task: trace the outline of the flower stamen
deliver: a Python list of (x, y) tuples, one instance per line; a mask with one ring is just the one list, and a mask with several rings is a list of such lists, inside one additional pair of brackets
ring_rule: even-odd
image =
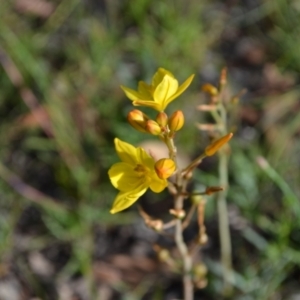
[(140, 177), (144, 176), (146, 174), (146, 170), (144, 166), (140, 164), (137, 164), (135, 168), (134, 167), (134, 171), (136, 171)]

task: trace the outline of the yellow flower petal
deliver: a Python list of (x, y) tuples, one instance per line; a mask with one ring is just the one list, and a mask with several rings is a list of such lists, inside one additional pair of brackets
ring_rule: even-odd
[(138, 173), (134, 171), (133, 167), (129, 164), (127, 163), (121, 162), (115, 164), (110, 168), (108, 172), (112, 185), (116, 188), (123, 192), (126, 192), (134, 190), (139, 186), (145, 181), (142, 177), (138, 176)]
[(188, 87), (191, 83), (194, 77), (194, 74), (189, 77), (188, 78), (184, 83), (180, 85), (175, 94), (170, 97), (167, 101), (167, 105), (168, 104), (183, 93)]
[(111, 210), (109, 212), (113, 214), (119, 212), (129, 207), (135, 203), (138, 199), (140, 197), (145, 193), (148, 187), (149, 186), (141, 186), (137, 189), (129, 192), (123, 193), (125, 192), (120, 192), (115, 199)]
[(168, 184), (167, 180), (163, 179), (164, 180), (160, 179), (155, 173), (156, 177), (153, 176), (149, 187), (153, 192), (158, 193), (162, 192), (168, 185)]
[(178, 88), (178, 81), (166, 74), (162, 81), (156, 88), (153, 95), (154, 101), (162, 106), (162, 110), (164, 110), (165, 109), (167, 100), (174, 94), (175, 94)]
[(141, 80), (138, 84), (138, 91), (140, 95), (140, 100), (152, 100), (152, 95), (153, 93), (152, 86), (151, 86), (146, 83), (142, 81)]
[(122, 141), (117, 138), (114, 139), (114, 140), (117, 153), (120, 159), (124, 162), (126, 162), (130, 164), (136, 164), (137, 162), (137, 149), (133, 146), (127, 143)]
[(139, 147), (137, 148), (137, 152), (138, 162), (142, 165), (150, 169), (154, 169), (154, 160), (143, 148)]
[(137, 100), (133, 102), (133, 105), (136, 106), (143, 106), (147, 107), (152, 108), (158, 111), (162, 111), (163, 106), (162, 105), (151, 100), (152, 101), (146, 100)]
[(125, 93), (128, 98), (133, 101), (140, 99), (141, 97), (140, 93), (134, 90), (124, 86), (121, 86), (121, 88)]
[(152, 79), (152, 86), (155, 88), (161, 83), (166, 74), (167, 75), (171, 77), (174, 78), (174, 75), (170, 72), (167, 70), (163, 68), (159, 68), (157, 72), (154, 75)]

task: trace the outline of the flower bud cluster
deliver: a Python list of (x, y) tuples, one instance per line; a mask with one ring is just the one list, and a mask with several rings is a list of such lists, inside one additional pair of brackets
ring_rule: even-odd
[(164, 112), (159, 112), (154, 120), (153, 120), (141, 111), (136, 109), (134, 109), (128, 113), (127, 119), (131, 126), (140, 132), (144, 133), (148, 133), (156, 136), (160, 135), (163, 137), (168, 134), (170, 137), (174, 136), (174, 133), (178, 131), (183, 127), (184, 123), (184, 116), (182, 111), (178, 110), (173, 113), (169, 119), (168, 115)]

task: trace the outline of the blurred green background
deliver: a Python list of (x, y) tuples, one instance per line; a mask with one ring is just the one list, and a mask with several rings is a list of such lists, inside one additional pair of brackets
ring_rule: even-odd
[[(121, 84), (135, 89), (138, 80), (149, 81), (159, 66), (168, 69), (182, 82), (192, 73), (197, 75), (187, 91), (169, 107), (170, 111), (181, 108), (187, 116), (185, 127), (177, 136), (178, 145), (188, 157), (194, 158), (208, 143), (207, 135), (197, 130), (195, 124), (209, 122), (205, 113), (195, 110), (196, 106), (206, 101), (199, 88), (206, 82), (217, 84), (220, 70), (227, 65), (229, 77), (228, 95), (234, 95), (244, 88), (248, 90), (231, 116), (235, 134), (230, 165), (229, 217), (233, 239), (233, 255), (236, 277), (232, 299), (298, 299), (300, 295), (300, 141), (300, 88), (300, 2), (296, 0), (159, 1), (141, 0), (132, 1), (64, 0), (16, 0), (0, 2), (0, 293), (0, 299), (118, 299), (172, 299), (181, 297), (180, 277), (169, 272), (157, 262), (151, 245), (159, 239), (144, 227), (135, 207), (119, 215), (110, 215), (109, 210), (116, 194), (107, 177), (107, 170), (117, 160), (112, 141), (116, 137), (136, 145), (145, 140), (145, 136), (133, 130), (126, 122), (126, 116), (132, 105), (120, 88)], [(197, 299), (221, 299), (221, 284), (216, 209), (212, 199), (207, 207), (207, 228), (210, 241), (203, 251), (203, 258), (209, 269), (207, 288), (197, 291)], [(194, 185), (217, 185), (216, 159), (212, 158), (195, 175)], [(152, 196), (143, 203), (157, 213), (163, 205)]]

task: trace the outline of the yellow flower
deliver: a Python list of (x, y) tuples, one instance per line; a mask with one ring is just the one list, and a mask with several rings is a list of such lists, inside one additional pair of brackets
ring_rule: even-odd
[(152, 108), (158, 111), (164, 111), (168, 104), (176, 98), (183, 93), (190, 84), (193, 79), (194, 75), (191, 75), (182, 85), (178, 86), (178, 81), (174, 77), (172, 73), (160, 67), (153, 77), (151, 85), (149, 85), (142, 81), (139, 82), (137, 91), (131, 89), (126, 87), (122, 86), (121, 87), (125, 93), (128, 98), (133, 101), (133, 106), (144, 106)]
[(122, 161), (113, 165), (108, 172), (112, 185), (120, 191), (116, 197), (110, 212), (114, 214), (127, 208), (137, 201), (147, 190), (149, 188), (154, 192), (158, 193), (165, 189), (167, 185), (166, 179), (160, 179), (157, 175), (154, 168), (155, 162), (153, 158), (149, 155), (148, 155), (144, 149), (140, 147), (136, 148), (133, 146), (116, 138), (114, 139), (115, 147), (118, 155), (121, 160)]

